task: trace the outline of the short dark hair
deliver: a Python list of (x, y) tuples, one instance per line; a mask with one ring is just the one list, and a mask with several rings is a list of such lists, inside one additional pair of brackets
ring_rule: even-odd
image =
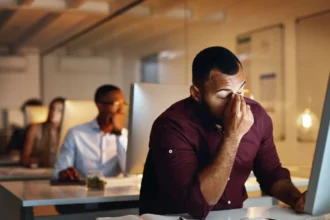
[(107, 85), (103, 85), (98, 88), (96, 92), (94, 97), (94, 101), (96, 102), (100, 101), (100, 98), (104, 95), (110, 92), (116, 91), (120, 91), (120, 89), (116, 86), (108, 84)]
[(242, 66), (238, 58), (229, 50), (223, 47), (217, 46), (209, 47), (199, 52), (194, 59), (192, 64), (193, 84), (196, 85), (209, 79), (210, 71), (215, 69), (220, 71), (222, 73), (228, 75), (236, 75), (239, 70)]
[(21, 111), (24, 112), (26, 107), (29, 106), (40, 106), (42, 105), (42, 101), (38, 99), (34, 98), (33, 98), (26, 100), (21, 107)]

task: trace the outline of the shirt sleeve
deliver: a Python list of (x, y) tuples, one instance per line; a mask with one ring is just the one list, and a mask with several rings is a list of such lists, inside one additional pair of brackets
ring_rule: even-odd
[(261, 133), (263, 133), (261, 144), (258, 152), (254, 161), (253, 171), (258, 181), (263, 192), (271, 196), (272, 196), (270, 191), (274, 183), (282, 179), (290, 179), (290, 174), (288, 170), (282, 167), (276, 149), (273, 138), (273, 127), (271, 119), (267, 113), (263, 111), (262, 123), (260, 127)]
[(67, 133), (60, 151), (55, 163), (54, 170), (52, 175), (52, 179), (58, 179), (59, 172), (66, 169), (70, 167), (74, 167), (75, 155), (75, 149), (76, 145), (75, 144), (74, 135), (72, 130), (69, 130), (68, 133)]
[(124, 130), (123, 128), (122, 135), (118, 138), (117, 151), (117, 155), (120, 168), (123, 174), (124, 173), (125, 175), (126, 169), (125, 171), (126, 165), (126, 157), (127, 145), (127, 141), (128, 133), (126, 129)]
[(162, 189), (174, 199), (175, 203), (174, 205), (180, 210), (185, 210), (185, 212), (196, 218), (205, 218), (213, 206), (208, 205), (200, 189), (200, 185), (198, 179), (199, 165), (196, 153), (193, 146), (184, 132), (183, 126), (189, 126), (188, 124), (180, 125), (176, 122), (166, 119), (157, 119), (153, 127), (150, 138), (150, 149), (151, 157), (154, 162), (157, 176)]

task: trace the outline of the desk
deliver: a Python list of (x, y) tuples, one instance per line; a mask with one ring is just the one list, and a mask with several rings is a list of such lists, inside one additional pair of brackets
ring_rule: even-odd
[[(82, 204), (91, 203), (116, 202), (129, 201), (139, 201), (140, 184), (141, 178), (139, 177), (130, 177), (122, 179), (114, 178), (107, 178), (106, 190), (102, 191), (87, 191), (84, 186), (50, 186), (49, 181), (26, 181), (6, 182), (2, 182), (0, 188), (0, 205), (2, 212), (0, 216), (0, 220), (4, 219), (19, 220), (28, 220), (33, 219), (32, 207), (36, 206), (57, 205)], [(254, 177), (250, 177), (246, 185), (248, 191), (255, 190), (259, 190), (258, 184)], [(296, 185), (304, 183), (308, 184), (308, 180), (301, 178), (292, 177), (293, 181), (297, 181)], [(267, 205), (263, 200), (262, 205)]]
[[(206, 219), (207, 220), (239, 220), (247, 218), (269, 218), (277, 220), (306, 220), (312, 217), (306, 214), (297, 214), (291, 209), (283, 207), (277, 206), (272, 206), (270, 207), (256, 207), (245, 209), (238, 209), (219, 211), (214, 211), (210, 212)], [(147, 220), (178, 220), (180, 216), (167, 216), (153, 215), (147, 214), (142, 216), (142, 219)], [(114, 220), (114, 218), (98, 218), (95, 220)], [(185, 214), (180, 215), (185, 218), (190, 220), (192, 218)], [(133, 220), (136, 218), (124, 218), (127, 220), (131, 219)], [(116, 219), (119, 220), (120, 218)]]
[(8, 156), (1, 156), (0, 159), (0, 166), (18, 166), (19, 164), (19, 158), (16, 158), (16, 159), (12, 157)]
[(49, 180), (52, 174), (52, 169), (48, 168), (41, 168), (33, 169), (21, 167), (0, 167), (0, 181), (8, 181), (27, 180)]
[(111, 178), (107, 178), (107, 188), (103, 191), (87, 191), (84, 186), (51, 186), (49, 181), (25, 181), (5, 182), (1, 182), (0, 191), (0, 203), (1, 211), (0, 220), (29, 220), (34, 219), (33, 209), (32, 208), (36, 206), (59, 205), (81, 204), (92, 203), (114, 202), (131, 201), (138, 201), (139, 199), (140, 186), (141, 178), (138, 177), (134, 178), (121, 179)]
[(310, 216), (306, 214), (296, 214), (292, 209), (278, 206), (273, 206), (271, 207), (255, 207), (244, 209), (238, 209), (222, 211), (217, 211), (211, 212), (207, 218), (207, 220), (220, 220), (218, 219), (225, 220), (239, 220), (243, 218), (259, 218), (257, 217), (269, 218), (277, 220), (305, 220), (309, 218)]

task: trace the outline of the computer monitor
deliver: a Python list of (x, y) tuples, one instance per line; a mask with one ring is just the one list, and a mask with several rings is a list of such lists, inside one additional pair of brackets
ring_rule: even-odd
[(330, 212), (330, 73), (327, 87), (323, 110), (319, 131), (318, 138), (315, 151), (311, 175), (310, 177), (305, 207), (305, 211), (310, 214), (316, 216), (325, 214)]
[(129, 127), (127, 154), (126, 173), (131, 175), (136, 174), (143, 174), (144, 165), (149, 147), (149, 137), (152, 125), (156, 118), (173, 104), (189, 96), (189, 86), (179, 85), (142, 84), (137, 83), (131, 86), (130, 103), (128, 129)]

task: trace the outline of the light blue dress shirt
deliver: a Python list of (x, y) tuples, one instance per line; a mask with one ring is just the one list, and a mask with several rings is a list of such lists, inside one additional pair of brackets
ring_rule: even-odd
[(122, 130), (122, 135), (118, 136), (110, 133), (103, 133), (101, 130), (95, 118), (93, 121), (80, 125), (74, 127), (69, 130), (66, 136), (62, 147), (56, 160), (52, 179), (58, 179), (59, 172), (70, 167), (75, 167), (80, 174), (85, 178), (89, 172), (101, 171), (105, 177), (117, 176), (121, 172), (125, 171), (127, 140), (128, 133), (126, 128)]

